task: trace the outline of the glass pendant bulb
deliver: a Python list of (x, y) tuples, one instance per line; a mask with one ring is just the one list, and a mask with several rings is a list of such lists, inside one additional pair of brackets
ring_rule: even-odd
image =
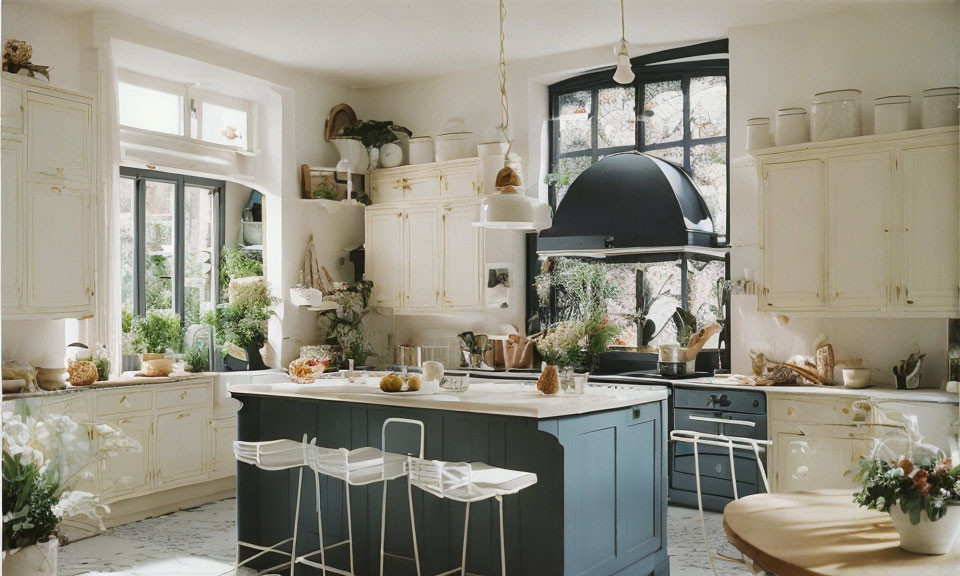
[(631, 84), (635, 78), (629, 56), (626, 49), (626, 43), (624, 39), (616, 50), (617, 56), (617, 67), (612, 79), (619, 84)]

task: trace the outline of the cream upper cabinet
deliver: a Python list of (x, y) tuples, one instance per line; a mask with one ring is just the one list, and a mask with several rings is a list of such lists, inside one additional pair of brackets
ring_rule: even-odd
[(440, 303), (440, 250), (439, 209), (431, 204), (407, 209), (404, 214), (404, 246), (405, 258), (404, 307), (410, 309), (436, 309)]
[(3, 236), (0, 248), (0, 292), (2, 292), (2, 308), (5, 312), (9, 310), (18, 310), (22, 307), (23, 297), (22, 283), (23, 275), (21, 253), (23, 249), (23, 233), (22, 207), (24, 186), (22, 168), (22, 142), (15, 140), (2, 138), (2, 165), (0, 169), (2, 202), (0, 206), (1, 228)]
[(901, 301), (905, 310), (931, 310), (956, 311), (960, 300), (960, 228), (960, 193), (958, 189), (958, 145), (947, 145), (902, 149), (899, 159), (903, 222), (903, 240), (901, 256)]
[(94, 179), (93, 120), (93, 102), (91, 98), (45, 86), (39, 86), (27, 79), (4, 73), (2, 82), (3, 114), (2, 120), (3, 140), (2, 314), (4, 318), (79, 318), (93, 315), (95, 306), (96, 236), (97, 232), (96, 199), (91, 189)]
[(27, 159), (27, 177), (45, 177), (64, 178), (71, 181), (87, 183), (91, 181), (92, 144), (91, 127), (91, 103), (80, 99), (37, 92), (28, 89), (26, 93)]
[(846, 156), (826, 159), (826, 192), (827, 196), (829, 289), (828, 288), (829, 309), (883, 311), (887, 309), (890, 278), (890, 250), (892, 199), (891, 183), (892, 163), (890, 151)]
[(464, 204), (456, 204), (444, 206), (442, 216), (443, 260), (443, 275), (442, 302), (444, 308), (455, 309), (475, 308), (481, 306), (483, 266), (483, 250), (481, 228), (472, 225), (480, 218), (480, 207), (478, 202)]
[(403, 211), (398, 208), (387, 208), (385, 209), (367, 209), (365, 216), (365, 251), (366, 257), (365, 278), (374, 282), (371, 297), (372, 306), (394, 308), (401, 304), (403, 287), (404, 254), (403, 247)]
[(92, 248), (94, 227), (91, 194), (84, 189), (73, 188), (65, 184), (29, 183), (26, 192), (28, 209), (27, 228), (27, 283), (26, 304), (29, 309), (42, 312), (82, 315), (86, 310), (93, 310), (93, 253)]
[(787, 147), (783, 152), (773, 148), (757, 157), (762, 206), (761, 217), (762, 280), (759, 309), (816, 315), (938, 317), (956, 314), (960, 307), (960, 193), (958, 135), (955, 128), (938, 128), (842, 140), (840, 144), (824, 142)]
[(764, 166), (762, 183), (763, 237), (763, 270), (764, 288), (761, 297), (761, 309), (766, 307), (784, 310), (808, 310), (825, 308), (824, 279), (824, 242), (825, 236), (823, 164), (819, 159), (800, 162), (781, 163)]

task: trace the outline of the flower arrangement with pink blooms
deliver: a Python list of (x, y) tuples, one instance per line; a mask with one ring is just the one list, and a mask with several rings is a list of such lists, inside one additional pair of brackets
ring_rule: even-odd
[(855, 501), (864, 507), (887, 513), (894, 506), (899, 506), (900, 510), (909, 517), (911, 524), (919, 524), (923, 513), (931, 521), (937, 521), (945, 515), (949, 504), (960, 504), (960, 465), (954, 466), (951, 460), (938, 450), (932, 450), (929, 446), (918, 445), (910, 456), (903, 456), (895, 461), (874, 457), (860, 459), (860, 471), (856, 477), (863, 487), (855, 496)]

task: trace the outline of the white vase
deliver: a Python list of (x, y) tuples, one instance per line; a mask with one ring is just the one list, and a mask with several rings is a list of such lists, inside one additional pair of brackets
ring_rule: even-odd
[(331, 141), (337, 148), (342, 160), (347, 160), (350, 164), (351, 171), (355, 173), (366, 173), (369, 166), (369, 154), (361, 141), (349, 138), (334, 138)]
[(889, 512), (894, 525), (901, 538), (900, 548), (907, 551), (922, 554), (932, 554), (941, 555), (949, 552), (960, 531), (960, 505), (954, 505), (948, 506), (947, 513), (941, 518), (934, 522), (930, 521), (925, 512), (922, 512), (920, 522), (915, 525), (911, 523), (909, 516), (901, 511), (899, 505), (894, 505)]
[(375, 170), (379, 165), (379, 161), (380, 149), (376, 147), (370, 147), (368, 151), (369, 153), (369, 161), (368, 170)]
[(46, 542), (28, 546), (5, 553), (2, 563), (2, 573), (20, 576), (56, 576), (57, 570), (58, 547), (59, 543), (56, 538), (52, 538)]

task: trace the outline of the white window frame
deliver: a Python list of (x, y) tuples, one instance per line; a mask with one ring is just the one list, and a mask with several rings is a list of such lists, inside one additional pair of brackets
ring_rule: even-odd
[[(250, 153), (256, 150), (255, 142), (256, 106), (255, 102), (200, 89), (192, 86), (141, 74), (124, 69), (118, 69), (118, 78), (120, 82), (176, 95), (182, 99), (181, 125), (181, 134), (177, 135), (153, 131), (121, 124), (123, 129), (146, 134), (153, 134), (168, 138), (175, 138), (206, 146), (214, 147), (219, 149), (245, 153)], [(244, 146), (236, 146), (205, 141), (202, 136), (202, 111), (204, 102), (243, 111), (247, 113), (247, 122)], [(197, 134), (193, 133), (194, 109), (196, 116)]]

